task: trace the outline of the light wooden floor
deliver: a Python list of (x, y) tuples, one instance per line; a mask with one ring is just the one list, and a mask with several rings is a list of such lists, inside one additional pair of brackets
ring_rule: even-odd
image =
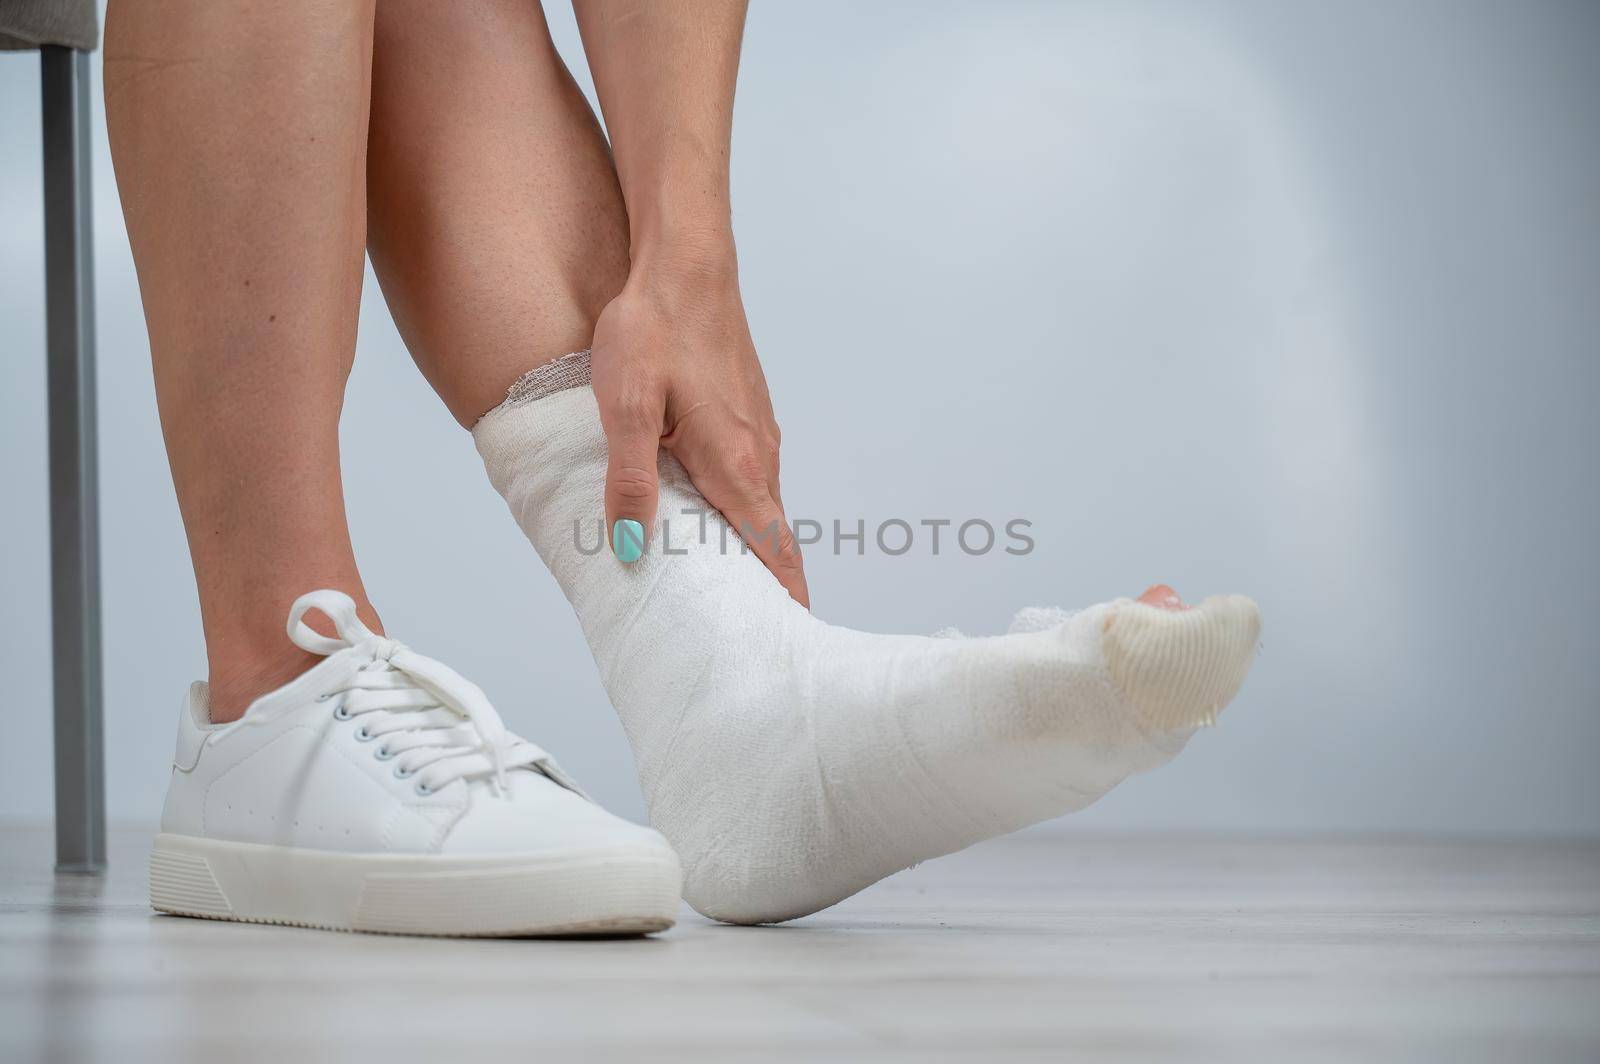
[(461, 942), (337, 934), (157, 917), (144, 904), (146, 834), (117, 832), (107, 879), (52, 876), (45, 831), (0, 828), (0, 1058), (74, 1060), (374, 1059), (486, 1060), (651, 1059), (714, 1060), (1163, 1059), (1531, 1061), (1600, 1061), (1600, 844), (1085, 836), (1050, 829), (998, 841), (905, 873), (824, 914), (775, 929), (712, 926), (686, 910), (677, 929), (651, 940)]

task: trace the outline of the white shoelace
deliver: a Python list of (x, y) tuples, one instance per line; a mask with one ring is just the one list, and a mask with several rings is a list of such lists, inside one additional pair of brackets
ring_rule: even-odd
[[(327, 656), (343, 654), (365, 660), (343, 684), (318, 696), (318, 701), (333, 702), (333, 715), (342, 721), (364, 716), (355, 733), (359, 741), (379, 743), (374, 753), (380, 761), (394, 760), (396, 777), (416, 777), (418, 794), (427, 795), (458, 779), (490, 779), (500, 791), (507, 787), (506, 770), (531, 766), (567, 788), (582, 793), (542, 748), (510, 733), (482, 690), (444, 664), (369, 630), (357, 615), (355, 603), (347, 594), (332, 590), (318, 590), (299, 597), (291, 608), (288, 620), (288, 637), (305, 650)], [(265, 723), (301, 707), (292, 703), (248, 714), (228, 729)], [(322, 636), (303, 622), (304, 615), (315, 608), (333, 621), (338, 638)]]

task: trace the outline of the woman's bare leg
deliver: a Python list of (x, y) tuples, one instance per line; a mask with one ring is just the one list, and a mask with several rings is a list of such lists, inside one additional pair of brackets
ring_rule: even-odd
[(212, 3), (195, 0), (113, 0), (107, 17), (105, 69), (107, 118), (115, 166), (146, 312), (163, 430), (195, 569), (207, 647), (214, 720), (233, 720), (256, 697), (293, 677), (317, 659), (286, 641), (283, 621), (294, 598), (320, 586), (345, 590), (357, 600), (369, 625), (377, 624), (356, 568), (345, 519), (338, 451), (338, 419), (354, 349), (365, 240), (365, 169), (373, 0), (288, 0)]
[(458, 420), (467, 427), (504, 398), (508, 387), (531, 367), (591, 344), (596, 317), (627, 281), (627, 218), (608, 147), (589, 106), (552, 45), (541, 7), (529, 0), (478, 0), (472, 3), (440, 3), (435, 0), (383, 0), (376, 15), (368, 184), (370, 253), (390, 309), (417, 364)]

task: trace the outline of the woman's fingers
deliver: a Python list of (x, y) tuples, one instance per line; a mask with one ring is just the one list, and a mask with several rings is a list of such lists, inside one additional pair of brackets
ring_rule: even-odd
[(635, 563), (645, 552), (659, 507), (658, 450), (665, 447), (678, 459), (694, 484), (796, 601), (810, 607), (799, 548), (783, 509), (778, 484), (779, 432), (736, 288), (712, 286), (685, 300), (676, 293), (697, 291), (700, 279), (669, 279), (659, 285), (636, 279), (602, 311), (595, 329), (591, 358), (592, 382), (609, 451), (604, 507), (613, 552), (622, 563)]
[(664, 399), (647, 398), (612, 400), (601, 402), (601, 418), (607, 441), (608, 461), (605, 496), (605, 506), (609, 540), (614, 554), (622, 562), (632, 564), (643, 555), (658, 505), (657, 455), (660, 446)]
[(731, 484), (719, 477), (707, 478), (710, 483), (728, 485), (720, 490), (706, 491), (705, 486), (697, 483), (711, 504), (719, 510), (749, 548), (766, 566), (790, 595), (803, 606), (809, 608), (809, 595), (800, 551), (784, 511), (767, 489), (764, 478), (752, 484), (748, 482)]
[(662, 443), (679, 460), (694, 485), (796, 601), (809, 609), (809, 597), (800, 551), (777, 491), (777, 430), (769, 417), (751, 421), (703, 403), (677, 419)]
[(809, 608), (809, 597), (799, 548), (777, 495), (776, 443), (766, 447), (739, 441), (746, 432), (718, 424), (711, 418), (683, 420), (664, 440), (662, 430), (666, 400), (642, 391), (631, 396), (606, 396), (600, 400), (601, 418), (607, 441), (608, 463), (605, 497), (606, 519), (612, 551), (622, 563), (632, 564), (644, 554), (657, 511), (659, 496), (657, 454), (663, 443), (671, 447), (697, 487), (795, 600)]

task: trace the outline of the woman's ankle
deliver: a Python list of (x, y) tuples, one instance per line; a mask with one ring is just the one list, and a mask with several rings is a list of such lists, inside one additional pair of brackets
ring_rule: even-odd
[[(285, 628), (289, 608), (271, 610), (276, 615), (269, 628), (265, 622), (249, 631), (236, 627), (226, 631), (207, 630), (208, 680), (211, 722), (228, 723), (240, 718), (256, 699), (291, 682), (323, 659), (298, 647), (288, 638)], [(358, 587), (356, 596), (360, 618), (375, 632), (383, 634), (381, 620)], [(330, 622), (314, 611), (304, 619), (308, 625), (325, 635), (332, 631)]]
[(232, 659), (222, 662), (213, 662), (209, 669), (209, 694), (211, 723), (228, 723), (240, 718), (256, 699), (287, 684), (315, 665), (320, 659), (284, 641), (287, 647), (272, 658)]

